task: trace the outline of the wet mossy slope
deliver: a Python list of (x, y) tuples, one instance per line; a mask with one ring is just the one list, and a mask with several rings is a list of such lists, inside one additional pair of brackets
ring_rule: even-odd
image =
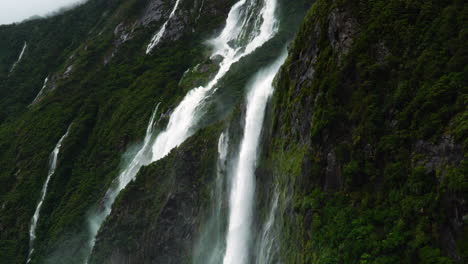
[(198, 237), (198, 229), (205, 208), (209, 208), (210, 200), (210, 190), (216, 174), (216, 164), (218, 158), (217, 145), (222, 126), (216, 124), (200, 131), (174, 150), (166, 157), (155, 163), (141, 169), (137, 176), (136, 180), (128, 185), (115, 202), (112, 213), (98, 234), (97, 241), (90, 263), (191, 263), (192, 251)]
[[(398, 263), (466, 263), (468, 256), (468, 163), (466, 151), (468, 147), (468, 4), (461, 0), (293, 0), (280, 0), (278, 16), (281, 21), (278, 36), (235, 65), (221, 82), (229, 89), (221, 89), (210, 98), (214, 102), (196, 128), (202, 129), (158, 162), (142, 168), (137, 177), (119, 196), (110, 215), (98, 235), (90, 263), (190, 263), (197, 238), (213, 201), (210, 194), (216, 172), (218, 139), (224, 127), (229, 127), (230, 145), (237, 146), (242, 136), (245, 87), (254, 73), (272, 60), (295, 32), (304, 12), (313, 3), (288, 50), (288, 59), (276, 77), (274, 94), (268, 107), (262, 137), (262, 150), (258, 161), (254, 224), (258, 230), (268, 215), (276, 191), (279, 197), (274, 228), (280, 250), (273, 258), (279, 263), (393, 264)], [(176, 0), (89, 0), (84, 5), (53, 17), (0, 27), (0, 264), (26, 263), (29, 247), (29, 226), (47, 173), (49, 154), (69, 126), (70, 132), (60, 152), (57, 169), (50, 182), (37, 230), (36, 248), (31, 263), (66, 264), (81, 263), (82, 249), (87, 246), (87, 217), (90, 209), (98, 206), (107, 189), (140, 144), (152, 111), (159, 102), (156, 127), (163, 129), (172, 111), (191, 87), (204, 84), (216, 68), (215, 61), (210, 59), (206, 41), (221, 29), (234, 0), (203, 0), (183, 1), (168, 29), (167, 38), (148, 56), (145, 52), (148, 42), (167, 17)], [(10, 73), (10, 69), (25, 41), (29, 43), (21, 63)], [(46, 77), (50, 77), (44, 95), (33, 103)]]
[[(153, 34), (157, 31), (173, 5), (174, 1), (164, 1), (159, 17), (148, 11), (154, 1), (89, 0), (84, 5), (58, 16), (0, 27), (0, 35), (5, 35), (9, 50), (0, 60), (0, 163), (0, 263), (26, 263), (29, 247), (29, 227), (48, 169), (48, 157), (60, 138), (70, 125), (70, 132), (60, 151), (57, 169), (50, 182), (37, 230), (36, 248), (31, 263), (69, 263), (80, 262), (81, 255), (80, 250), (85, 246), (87, 233), (86, 219), (88, 211), (101, 199), (113, 179), (118, 175), (122, 158), (136, 146), (143, 137), (151, 113), (157, 104), (161, 102), (158, 115), (162, 124), (167, 121), (167, 113), (179, 102), (186, 91), (179, 83), (185, 71), (204, 59), (206, 49), (205, 40), (217, 32), (222, 26), (233, 0), (205, 1), (202, 10), (199, 6), (201, 2), (187, 1), (177, 14), (177, 24), (171, 29), (171, 39), (161, 45), (152, 54), (146, 55), (145, 49)], [(23, 59), (10, 74), (9, 67), (14, 61), (24, 41), (28, 43)], [(48, 75), (49, 79), (44, 95), (36, 102), (32, 103)], [(143, 24), (143, 19), (151, 19), (150, 24)], [(205, 15), (196, 19), (200, 9)]]
[(261, 167), (262, 177), (274, 177), (274, 182), (280, 185), (283, 195), (292, 199), (284, 209), (285, 217), (282, 229), (282, 262), (287, 263), (465, 263), (468, 254), (467, 227), (468, 161), (466, 157), (468, 130), (467, 115), (468, 73), (466, 44), (468, 40), (468, 5), (463, 1), (411, 1), (389, 0), (365, 1), (343, 0), (328, 1), (320, 0), (310, 10), (296, 39), (290, 49), (289, 58), (279, 74)]

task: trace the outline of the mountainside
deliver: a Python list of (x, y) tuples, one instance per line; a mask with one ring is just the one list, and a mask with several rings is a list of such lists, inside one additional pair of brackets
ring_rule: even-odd
[(229, 264), (306, 263), (466, 263), (468, 256), (468, 163), (466, 156), (468, 133), (468, 4), (461, 0), (420, 1), (384, 0), (89, 0), (82, 5), (53, 16), (0, 27), (0, 263), (99, 263), (119, 264), (160, 263)]

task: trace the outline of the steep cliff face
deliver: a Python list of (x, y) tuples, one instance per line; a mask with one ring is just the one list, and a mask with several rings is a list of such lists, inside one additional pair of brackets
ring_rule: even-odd
[(107, 223), (100, 231), (90, 263), (191, 263), (193, 246), (196, 242), (198, 230), (204, 211), (209, 205), (209, 195), (212, 183), (216, 175), (217, 143), (220, 132), (219, 125), (202, 130), (162, 160), (141, 170), (136, 181), (129, 185), (126, 192), (119, 198)]
[(467, 181), (466, 140), (467, 136), (465, 96), (467, 92), (466, 67), (458, 67), (462, 61), (466, 61), (466, 4), (459, 1), (419, 2), (383, 1), (317, 1), (305, 20), (303, 26), (291, 48), (289, 58), (278, 78), (278, 86), (273, 107), (272, 123), (261, 174), (273, 175), (282, 186), (283, 193), (293, 192), (289, 209), (291, 214), (283, 231), (285, 263), (462, 263), (466, 257)]
[[(275, 263), (465, 263), (468, 257), (468, 178), (467, 144), (468, 44), (468, 5), (461, 0), (421, 1), (380, 0), (277, 0), (275, 35), (260, 47), (234, 64), (208, 97), (201, 111), (204, 115), (191, 129), (200, 130), (164, 158), (141, 168), (134, 181), (123, 189), (97, 236), (89, 263), (179, 263), (212, 264), (221, 262), (226, 248), (229, 207), (229, 191), (245, 124), (248, 88), (255, 80), (255, 73), (275, 60), (288, 42), (288, 58), (276, 77), (274, 94), (267, 108), (255, 172), (256, 181), (249, 260), (258, 264)], [(205, 42), (220, 33), (236, 0), (89, 0), (85, 4), (54, 17), (0, 27), (0, 263), (26, 263), (30, 249), (29, 227), (48, 171), (49, 155), (67, 130), (43, 204), (30, 263), (67, 264), (82, 263), (87, 259), (89, 242), (87, 219), (92, 209), (103, 207), (105, 193), (139, 148), (151, 111), (158, 105), (156, 134), (166, 126), (175, 108), (191, 88), (206, 85), (221, 67), (222, 56), (209, 56), (212, 48)], [(243, 26), (253, 33), (264, 20), (254, 23), (265, 1), (253, 0), (241, 9), (253, 9)], [(230, 143), (220, 168), (219, 138), (222, 133)], [(149, 53), (148, 46), (164, 26), (164, 32)], [(239, 42), (250, 41), (246, 32)]]
[[(85, 242), (83, 232), (87, 213), (91, 207), (101, 199), (107, 187), (119, 171), (119, 164), (126, 151), (140, 140), (150, 114), (157, 102), (161, 102), (160, 111), (168, 112), (186, 91), (177, 85), (187, 68), (192, 67), (202, 59), (207, 47), (202, 43), (221, 28), (233, 1), (200, 1), (185, 1), (175, 13), (174, 19), (183, 21), (183, 26), (173, 27), (169, 22), (168, 33), (177, 32), (177, 37), (166, 38), (149, 56), (144, 53), (149, 41), (167, 17), (175, 1), (164, 1), (160, 19), (148, 11), (157, 1), (117, 1), (91, 0), (82, 6), (55, 17), (21, 24), (1, 27), (1, 34), (7, 36), (2, 43), (11, 48), (11, 54), (2, 57), (1, 88), (0, 148), (1, 164), (0, 176), (1, 188), (0, 197), (1, 263), (25, 263), (28, 254), (29, 226), (47, 171), (49, 153), (71, 123), (71, 129), (58, 158), (59, 166), (51, 180), (41, 213), (44, 217), (38, 222), (37, 244), (31, 263), (58, 263), (80, 261), (80, 250)], [(25, 42), (29, 43), (20, 62), (11, 73), (7, 72), (20, 51), (16, 46)], [(42, 95), (31, 104), (44, 86)], [(46, 76), (49, 81), (44, 85)]]

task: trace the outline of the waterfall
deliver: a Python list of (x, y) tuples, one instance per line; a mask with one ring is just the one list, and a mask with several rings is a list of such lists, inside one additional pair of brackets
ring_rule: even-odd
[(180, 0), (176, 0), (176, 2), (168, 18), (157, 33), (154, 35), (146, 49), (146, 54), (149, 54), (152, 50), (153, 48), (157, 46), (164, 34), (166, 30), (168, 23), (170, 20), (175, 14), (176, 10), (177, 10), (180, 3)]
[(159, 103), (151, 115), (144, 139), (143, 144), (139, 150), (134, 156), (128, 166), (121, 172), (116, 180), (116, 184), (108, 189), (103, 200), (103, 207), (93, 214), (89, 216), (88, 223), (90, 239), (88, 246), (88, 250), (85, 264), (88, 262), (88, 259), (95, 244), (95, 239), (100, 227), (104, 221), (111, 212), (111, 207), (120, 191), (124, 189), (127, 184), (134, 179), (141, 167), (148, 164), (150, 160), (151, 142), (153, 137), (155, 117), (159, 107)]
[(214, 90), (219, 81), (228, 73), (232, 65), (261, 46), (273, 37), (277, 31), (277, 25), (274, 14), (277, 3), (273, 0), (266, 0), (264, 7), (258, 12), (254, 7), (252, 0), (239, 0), (231, 9), (226, 20), (226, 25), (218, 37), (208, 42), (213, 46), (212, 56), (219, 56), (223, 58), (217, 73), (211, 81), (205, 86), (201, 86), (190, 90), (181, 102), (171, 114), (167, 127), (152, 140), (152, 120), (148, 128), (144, 145), (131, 162), (119, 176), (117, 180), (117, 187), (108, 190), (104, 199), (104, 208), (89, 217), (89, 229), (90, 237), (88, 254), (86, 259), (88, 259), (94, 246), (97, 233), (105, 218), (110, 214), (112, 205), (119, 192), (124, 189), (129, 182), (134, 179), (141, 167), (157, 161), (166, 156), (173, 149), (181, 144), (195, 132), (195, 126), (203, 114), (200, 110), (206, 100)]
[(249, 9), (243, 8), (248, 0), (241, 0), (234, 5), (231, 10), (226, 21), (226, 26), (218, 37), (210, 41), (214, 48), (212, 57), (219, 55), (223, 57), (219, 70), (212, 80), (205, 86), (198, 87), (191, 90), (171, 115), (167, 128), (157, 138), (153, 146), (153, 153), (152, 162), (156, 161), (167, 155), (173, 148), (179, 145), (194, 133), (193, 127), (197, 122), (200, 116), (197, 111), (218, 83), (229, 71), (232, 65), (261, 46), (275, 35), (277, 30), (276, 24), (274, 21), (274, 8), (267, 4), (261, 11), (261, 15), (257, 17), (255, 24), (260, 24), (259, 30), (252, 30), (249, 34), (250, 41), (245, 45), (240, 38), (243, 35), (247, 34), (245, 27), (247, 23), (248, 13), (255, 11), (251, 8)]
[(211, 200), (214, 201), (207, 223), (205, 226), (194, 253), (194, 263), (199, 264), (219, 264), (222, 260), (224, 251), (223, 240), (223, 221), (222, 216), (224, 197), (225, 191), (224, 191), (227, 161), (229, 142), (229, 137), (228, 132), (223, 132), (220, 137), (218, 143), (218, 157), (217, 172), (215, 181), (215, 185), (211, 194)]
[(218, 176), (220, 176), (221, 172), (225, 170), (227, 155), (228, 155), (228, 151), (229, 139), (228, 132), (223, 132), (220, 137), (218, 143), (219, 167), (218, 165)]
[(51, 153), (49, 159), (49, 169), (47, 177), (45, 182), (42, 188), (40, 199), (37, 205), (33, 216), (31, 220), (29, 235), (30, 233), (30, 242), (29, 251), (27, 263), (30, 263), (32, 254), (34, 251), (34, 244), (36, 237), (36, 229), (38, 221), (40, 216), (40, 212), (46, 195), (50, 179), (55, 172), (57, 165), (58, 155), (64, 139), (66, 138), (69, 132), (70, 126), (64, 135), (60, 139)]
[(255, 189), (255, 171), (259, 146), (260, 138), (265, 112), (266, 105), (273, 91), (273, 81), (276, 74), (286, 58), (286, 52), (271, 66), (259, 72), (254, 79), (251, 85), (251, 89), (247, 96), (247, 106), (244, 131), (236, 166), (233, 173), (230, 195), (229, 221), (227, 239), (227, 246), (223, 264), (245, 264), (249, 263), (251, 255), (250, 249), (252, 245), (252, 229), (253, 209)]
[(272, 263), (274, 255), (276, 252), (277, 248), (275, 248), (276, 244), (275, 243), (276, 239), (274, 231), (274, 226), (276, 218), (276, 212), (278, 207), (279, 195), (277, 191), (275, 190), (272, 203), (268, 217), (263, 227), (257, 251), (258, 253), (256, 257), (256, 264), (268, 264)]
[(20, 53), (20, 54), (17, 60), (12, 66), (10, 70), (11, 73), (17, 65), (21, 60), (27, 47), (27, 43), (25, 41), (21, 52)]
[(42, 95), (43, 94), (46, 87), (48, 81), (48, 77), (46, 77), (44, 81), (43, 85), (41, 89), (31, 104), (34, 104)]

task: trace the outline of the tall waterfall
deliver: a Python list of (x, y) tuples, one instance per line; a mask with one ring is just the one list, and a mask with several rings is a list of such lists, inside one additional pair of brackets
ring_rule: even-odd
[(10, 72), (13, 72), (14, 69), (21, 60), (27, 47), (27, 43), (25, 41), (24, 44), (19, 56), (17, 60), (12, 66), (10, 70)]
[[(205, 100), (218, 83), (220, 79), (228, 73), (232, 65), (261, 46), (276, 34), (276, 24), (274, 20), (274, 11), (267, 5), (261, 10), (261, 14), (253, 21), (248, 21), (255, 9), (247, 0), (241, 0), (232, 7), (227, 19), (225, 27), (218, 37), (210, 41), (214, 48), (212, 56), (219, 55), (223, 57), (220, 67), (217, 73), (211, 81), (206, 86), (202, 86), (192, 89), (174, 111), (171, 116), (166, 130), (159, 134), (153, 146), (153, 151), (152, 162), (156, 161), (167, 155), (173, 148), (179, 145), (194, 133), (193, 127), (201, 116), (197, 111), (203, 104)], [(252, 24), (258, 27), (256, 30), (248, 30)], [(242, 39), (247, 35), (249, 40), (246, 42)]]
[(252, 229), (253, 209), (255, 189), (255, 171), (258, 153), (260, 138), (265, 112), (266, 105), (273, 91), (273, 81), (276, 74), (286, 58), (286, 54), (283, 54), (273, 65), (264, 70), (259, 72), (252, 83), (250, 91), (247, 96), (247, 106), (243, 138), (241, 142), (240, 149), (231, 185), (230, 197), (229, 222), (227, 238), (227, 246), (223, 264), (245, 264), (250, 263), (252, 243)]
[(273, 37), (278, 32), (274, 13), (276, 6), (275, 0), (266, 0), (262, 10), (257, 10), (254, 0), (240, 0), (231, 8), (224, 28), (218, 37), (210, 41), (213, 48), (212, 56), (219, 56), (223, 58), (217, 73), (211, 81), (205, 86), (200, 86), (189, 91), (180, 104), (176, 107), (171, 115), (166, 129), (159, 133), (153, 141), (152, 120), (148, 127), (144, 145), (118, 178), (117, 186), (108, 190), (104, 199), (104, 208), (89, 217), (89, 227), (90, 235), (89, 248), (86, 259), (89, 257), (94, 246), (97, 233), (105, 218), (110, 214), (112, 205), (120, 191), (124, 189), (129, 182), (134, 179), (141, 167), (165, 157), (170, 151), (182, 143), (195, 132), (195, 126), (203, 113), (199, 111), (218, 83), (229, 71), (232, 65), (261, 46)]
[(70, 126), (64, 135), (60, 139), (56, 145), (49, 158), (49, 169), (47, 177), (45, 182), (42, 188), (40, 199), (36, 207), (36, 209), (31, 221), (29, 235), (30, 233), (30, 242), (29, 251), (27, 263), (30, 263), (32, 254), (34, 251), (34, 244), (36, 237), (36, 229), (38, 221), (40, 216), (40, 212), (46, 195), (50, 179), (55, 172), (57, 165), (58, 155), (64, 139), (66, 138), (69, 132)]
[(176, 0), (176, 2), (168, 18), (157, 33), (154, 35), (146, 49), (146, 54), (149, 54), (152, 50), (153, 48), (157, 46), (164, 34), (166, 30), (168, 24), (170, 20), (175, 14), (176, 10), (177, 10), (180, 3), (180, 0)]

